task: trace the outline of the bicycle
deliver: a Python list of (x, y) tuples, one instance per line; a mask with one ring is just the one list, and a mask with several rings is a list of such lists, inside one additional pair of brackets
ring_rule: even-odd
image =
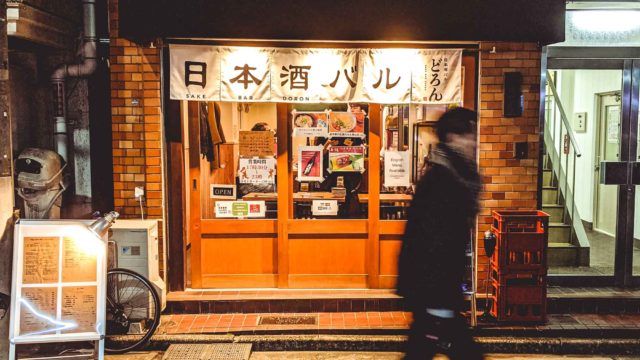
[[(120, 354), (141, 348), (148, 342), (160, 323), (160, 300), (158, 294), (150, 281), (139, 273), (131, 270), (117, 267), (117, 249), (107, 271), (106, 295), (107, 299), (106, 322), (105, 352), (112, 354)], [(109, 221), (113, 222), (120, 215), (116, 212), (110, 212), (104, 216)], [(109, 240), (109, 246), (116, 246), (115, 241)]]

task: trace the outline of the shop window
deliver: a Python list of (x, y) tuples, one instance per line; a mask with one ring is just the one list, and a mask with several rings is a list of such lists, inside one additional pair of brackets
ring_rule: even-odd
[(417, 184), (424, 170), (426, 160), (431, 150), (437, 143), (437, 138), (434, 125), (437, 120), (447, 109), (447, 105), (390, 105), (381, 107), (381, 130), (380, 193), (380, 219), (385, 220), (407, 220), (407, 211)]
[(360, 219), (367, 218), (367, 209), (361, 198), (367, 194), (368, 160), (367, 148), (368, 140), (368, 104), (324, 104), (322, 105), (294, 105), (288, 119), (291, 125), (291, 139), (290, 158), (292, 166), (293, 184), (293, 207), (292, 218), (297, 219)]
[(200, 143), (202, 156), (200, 160), (202, 218), (208, 219), (277, 219), (277, 192), (276, 157), (277, 139), (276, 135), (277, 122), (276, 105), (267, 103), (244, 103), (222, 102), (220, 103), (200, 103)]

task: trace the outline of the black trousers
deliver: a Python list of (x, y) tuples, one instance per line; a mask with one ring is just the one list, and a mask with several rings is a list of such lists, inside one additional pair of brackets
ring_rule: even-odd
[(477, 360), (484, 359), (482, 351), (479, 345), (474, 342), (465, 319), (458, 315), (454, 318), (448, 319), (433, 316), (426, 313), (425, 307), (412, 307), (413, 317), (413, 322), (410, 329), (408, 341), (406, 345), (405, 360), (418, 360), (432, 359), (438, 353), (445, 354), (452, 360)]

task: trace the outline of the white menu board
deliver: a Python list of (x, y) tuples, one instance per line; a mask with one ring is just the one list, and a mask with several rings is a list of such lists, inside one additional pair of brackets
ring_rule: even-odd
[(99, 341), (99, 357), (103, 358), (105, 327), (106, 267), (107, 239), (98, 239), (86, 226), (88, 222), (81, 222), (50, 220), (21, 220), (16, 226), (14, 234), (14, 255), (11, 308), (10, 341), (10, 359), (15, 359), (15, 346), (21, 344), (84, 341)]

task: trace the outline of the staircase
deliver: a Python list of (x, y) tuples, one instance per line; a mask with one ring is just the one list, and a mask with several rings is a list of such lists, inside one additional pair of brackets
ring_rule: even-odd
[(574, 200), (573, 190), (576, 182), (576, 161), (581, 155), (570, 124), (556, 90), (552, 75), (547, 71), (547, 89), (545, 101), (545, 118), (544, 151), (543, 165), (541, 170), (542, 182), (542, 210), (550, 215), (549, 232), (548, 265), (552, 267), (568, 267), (589, 266), (590, 256), (590, 245), (581, 218)]
[(589, 258), (590, 246), (580, 246), (575, 232), (572, 228), (570, 215), (565, 204), (561, 189), (558, 187), (558, 183), (551, 166), (549, 156), (544, 157), (542, 173), (543, 178), (542, 197), (542, 210), (550, 215), (549, 224), (549, 232), (548, 265), (552, 267), (566, 267), (589, 266)]

